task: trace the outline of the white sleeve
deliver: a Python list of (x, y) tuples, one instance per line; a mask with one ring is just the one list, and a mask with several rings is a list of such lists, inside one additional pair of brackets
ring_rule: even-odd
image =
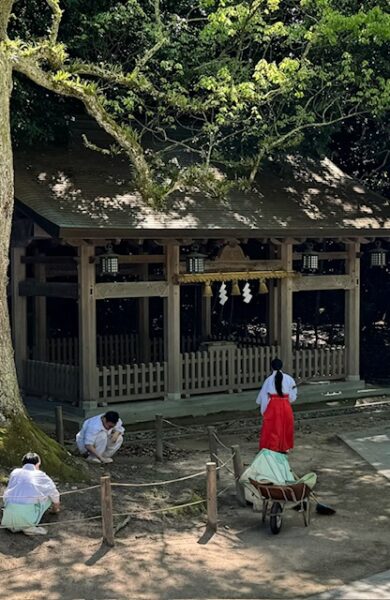
[(264, 414), (268, 406), (269, 402), (269, 379), (271, 378), (267, 378), (264, 383), (260, 391), (256, 400), (256, 403), (260, 405), (260, 411), (262, 415)]
[(125, 431), (124, 426), (123, 428), (123, 423), (121, 419), (120, 418), (114, 427), (113, 426), (113, 431), (119, 432), (119, 433), (123, 435)]
[(296, 401), (297, 397), (297, 389), (296, 384), (294, 380), (291, 376), (289, 376), (288, 387), (288, 392), (290, 403), (292, 403)]
[(37, 478), (37, 482), (40, 490), (43, 495), (51, 499), (53, 503), (59, 503), (60, 499), (60, 495), (53, 481), (47, 474), (39, 470), (39, 475)]
[(96, 429), (92, 426), (94, 425), (90, 423), (88, 424), (87, 424), (84, 430), (84, 446), (90, 445), (94, 446), (96, 441), (97, 433)]
[(9, 479), (7, 487), (4, 493), (3, 498), (4, 504), (6, 504), (6, 501), (9, 495), (10, 495), (10, 491), (14, 484), (15, 470), (13, 471), (12, 471)]

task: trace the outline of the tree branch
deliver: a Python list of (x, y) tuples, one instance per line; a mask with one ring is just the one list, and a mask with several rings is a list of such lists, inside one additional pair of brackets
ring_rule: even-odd
[(6, 40), (8, 36), (7, 34), (8, 28), (9, 19), (12, 11), (13, 5), (15, 0), (1, 0), (0, 11), (0, 42)]
[(138, 74), (138, 81), (135, 73), (135, 69), (132, 73), (126, 74), (120, 71), (108, 70), (113, 67), (107, 66), (107, 69), (96, 65), (76, 61), (71, 64), (67, 70), (71, 73), (78, 75), (82, 75), (96, 77), (101, 79), (127, 88), (150, 92), (155, 91), (151, 83), (145, 78), (141, 78)]
[(46, 3), (49, 7), (52, 13), (52, 23), (49, 32), (49, 38), (50, 42), (54, 44), (57, 42), (58, 34), (63, 12), (60, 7), (59, 0), (46, 0)]
[(290, 138), (304, 130), (312, 128), (320, 128), (329, 126), (347, 119), (355, 117), (364, 114), (366, 111), (356, 111), (353, 113), (349, 113), (327, 121), (315, 123), (308, 123), (295, 127), (285, 134), (280, 136), (273, 142), (269, 143), (267, 150), (263, 147), (261, 148), (256, 157), (249, 178), (249, 180), (252, 184), (254, 180), (261, 162), (265, 156), (267, 151), (274, 149), (281, 146)]
[(145, 160), (143, 148), (138, 141), (136, 132), (129, 127), (122, 127), (112, 118), (104, 108), (98, 95), (80, 82), (69, 79), (56, 79), (55, 74), (48, 73), (41, 69), (39, 65), (22, 57), (14, 56), (13, 68), (21, 73), (38, 85), (57, 94), (76, 99), (82, 102), (87, 111), (97, 122), (118, 144), (128, 156), (136, 172), (137, 185), (144, 199), (152, 203), (156, 200), (153, 194), (153, 181), (149, 166)]
[(162, 36), (150, 49), (146, 51), (144, 55), (137, 63), (131, 74), (131, 77), (137, 78), (141, 70), (168, 40), (165, 36)]

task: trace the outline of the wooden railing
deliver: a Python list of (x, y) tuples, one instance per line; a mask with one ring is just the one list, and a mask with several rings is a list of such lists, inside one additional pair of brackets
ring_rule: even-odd
[[(239, 348), (233, 345), (212, 347), (203, 352), (185, 353), (181, 354), (182, 382), (182, 393), (186, 396), (227, 392), (238, 392), (245, 389), (259, 389), (264, 379), (270, 371), (271, 359), (280, 355), (280, 347), (276, 346), (269, 347)], [(98, 383), (98, 401), (107, 403), (145, 399), (162, 398), (167, 394), (167, 363), (156, 361), (148, 363), (120, 365), (97, 367), (96, 371)], [(52, 396), (67, 401), (76, 401), (79, 395), (79, 368), (74, 366), (29, 360), (25, 364), (24, 387), (27, 393)], [(304, 349), (293, 352), (293, 376), (299, 380), (324, 380), (341, 379), (345, 377), (345, 347), (333, 347), (320, 349)]]
[(238, 391), (244, 389), (255, 389), (260, 387), (263, 381), (270, 373), (270, 366), (272, 359), (280, 355), (280, 346), (270, 346), (268, 347), (257, 347), (237, 348), (235, 355), (235, 386)]
[[(142, 354), (139, 334), (116, 334), (114, 335), (98, 335), (96, 341), (97, 363), (100, 367), (105, 366), (134, 364), (141, 363), (145, 359)], [(46, 345), (46, 361), (52, 363), (79, 365), (79, 349), (77, 337), (59, 337), (57, 338), (48, 338)], [(161, 336), (149, 339), (149, 355), (147, 360), (153, 363), (164, 361), (164, 340)], [(181, 336), (181, 352), (188, 353), (197, 351), (204, 338), (192, 336)], [(239, 348), (264, 346), (264, 338), (246, 336), (235, 341)], [(223, 340), (223, 336), (210, 336), (209, 341), (216, 341)]]
[(232, 392), (244, 389), (255, 389), (259, 387), (266, 376), (269, 372), (271, 360), (280, 353), (280, 348), (276, 346), (270, 347), (240, 348), (231, 346), (210, 349), (206, 352), (184, 353), (182, 357), (182, 386), (184, 395), (191, 395), (227, 391)]
[(143, 399), (147, 399), (160, 398), (165, 396), (166, 385), (167, 381), (167, 363), (149, 363), (146, 364), (104, 367), (98, 370), (98, 392), (100, 400), (108, 403), (112, 402), (131, 401)]
[(304, 349), (298, 350), (293, 353), (293, 373), (296, 378), (300, 380), (326, 380), (343, 379), (346, 375), (345, 347), (341, 346), (336, 346), (332, 347), (327, 347), (319, 349)]
[(74, 366), (29, 360), (24, 362), (24, 376), (23, 387), (28, 394), (45, 395), (68, 402), (77, 402), (79, 395), (79, 368)]

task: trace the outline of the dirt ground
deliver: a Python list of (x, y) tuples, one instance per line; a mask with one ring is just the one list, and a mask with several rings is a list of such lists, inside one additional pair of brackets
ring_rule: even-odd
[[(390, 568), (389, 536), (390, 504), (390, 483), (336, 437), (339, 433), (366, 428), (371, 425), (390, 426), (390, 409), (378, 409), (377, 413), (298, 422), (295, 448), (289, 460), (295, 472), (317, 471), (318, 477), (317, 490), (323, 501), (338, 509), (335, 516), (323, 516), (313, 512), (310, 527), (304, 528), (302, 516), (294, 511), (287, 511), (280, 535), (273, 535), (252, 507), (237, 506), (232, 475), (224, 468), (218, 490), (228, 487), (219, 497), (219, 531), (210, 537), (205, 530), (205, 514), (198, 506), (169, 513), (134, 514), (128, 524), (118, 532), (114, 549), (101, 545), (101, 526), (98, 520), (67, 522), (100, 514), (99, 489), (63, 496), (63, 510), (59, 516), (48, 516), (49, 535), (35, 538), (0, 530), (0, 594), (2, 598), (70, 600), (77, 599), (189, 599), (302, 598)], [(167, 458), (163, 464), (155, 464), (150, 434), (128, 434), (127, 444), (109, 470), (114, 482), (151, 482), (183, 476), (202, 470), (208, 459), (207, 439), (201, 426), (191, 437), (178, 438), (177, 430), (171, 430)], [(118, 486), (113, 489), (114, 512), (123, 515), (115, 518), (115, 524), (124, 522), (124, 513), (161, 508), (205, 498), (205, 478), (198, 478), (162, 487), (127, 488)], [(232, 426), (217, 425), (221, 439), (227, 447), (239, 443), (245, 463), (250, 463), (257, 451), (257, 431), (254, 421), (242, 421)], [(103, 468), (92, 465), (92, 479), (97, 483)], [(59, 486), (64, 491), (74, 491), (71, 486)], [(229, 458), (226, 450), (221, 449), (221, 458)], [(78, 489), (87, 485), (80, 482)]]

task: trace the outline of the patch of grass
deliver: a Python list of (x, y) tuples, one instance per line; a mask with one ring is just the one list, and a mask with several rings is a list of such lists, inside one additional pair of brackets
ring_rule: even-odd
[(66, 481), (71, 482), (89, 479), (83, 464), (70, 454), (54, 440), (46, 434), (32, 421), (27, 417), (23, 415), (19, 415), (6, 427), (0, 428), (0, 465), (3, 467), (14, 468), (20, 466), (23, 455), (29, 451), (36, 452), (41, 456), (42, 464), (42, 469), (51, 476), (62, 481)]
[[(202, 502), (191, 506), (185, 506), (172, 511), (167, 511), (166, 514), (172, 517), (180, 518), (193, 517), (201, 514), (205, 512), (206, 508), (206, 502)], [(190, 504), (194, 502), (198, 502), (205, 499), (197, 490), (192, 490), (192, 493), (185, 498), (180, 498), (179, 504)]]

